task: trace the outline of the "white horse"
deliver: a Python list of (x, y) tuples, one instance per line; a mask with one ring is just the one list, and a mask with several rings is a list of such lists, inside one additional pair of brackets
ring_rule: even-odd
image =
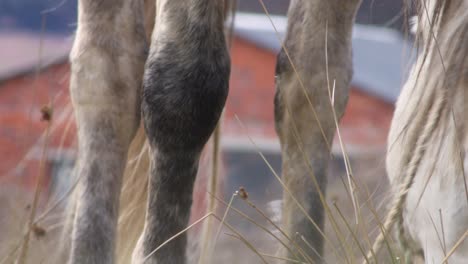
[[(468, 1), (464, 0), (438, 1), (430, 0), (418, 2), (417, 41), (420, 50), (418, 58), (398, 99), (388, 139), (387, 170), (392, 189), (395, 194), (395, 199), (385, 222), (384, 230), (388, 232), (394, 223), (398, 224), (397, 234), (400, 242), (409, 255), (422, 255), (427, 263), (468, 263), (468, 193), (466, 172), (468, 167), (468, 158), (466, 154), (468, 150), (468, 102), (464, 94), (468, 91)], [(374, 252), (381, 246), (384, 236), (380, 235), (374, 246)]]

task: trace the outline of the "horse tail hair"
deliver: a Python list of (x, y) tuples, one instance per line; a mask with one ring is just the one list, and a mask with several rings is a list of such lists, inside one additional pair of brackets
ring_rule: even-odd
[(131, 263), (131, 256), (138, 240), (143, 229), (146, 215), (146, 211), (148, 190), (148, 179), (150, 163), (149, 148), (143, 126), (140, 127), (129, 149), (127, 166), (124, 174), (120, 202), (118, 225), (117, 256), (118, 263)]
[[(145, 224), (147, 202), (150, 161), (149, 146), (142, 122), (129, 148), (127, 158), (127, 165), (123, 177), (119, 208), (119, 215), (117, 227), (118, 234), (117, 238), (116, 255), (117, 263), (121, 264), (131, 263), (133, 251), (142, 232)], [(144, 0), (144, 22), (146, 37), (149, 44), (155, 23), (156, 9), (156, 0)]]

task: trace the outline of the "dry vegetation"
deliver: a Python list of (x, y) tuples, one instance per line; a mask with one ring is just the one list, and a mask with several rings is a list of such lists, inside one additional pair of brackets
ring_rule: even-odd
[[(324, 258), (326, 263), (356, 263), (363, 259), (363, 251), (367, 250), (377, 234), (378, 228), (375, 213), (382, 216), (389, 197), (387, 189), (388, 185), (383, 167), (375, 168), (382, 160), (383, 156), (381, 152), (380, 155), (355, 158), (350, 162), (359, 181), (358, 188), (358, 199), (360, 206), (359, 224), (357, 224), (352, 202), (349, 197), (349, 189), (345, 182), (346, 172), (338, 166), (331, 165), (327, 199), (334, 219), (338, 224), (337, 231), (333, 228), (329, 219), (326, 224), (325, 234), (330, 239), (326, 246)], [(263, 263), (256, 253), (260, 253), (268, 263), (274, 263), (274, 254), (281, 245), (275, 237), (280, 237), (285, 242), (278, 227), (279, 223), (278, 218), (263, 199), (258, 198), (251, 200), (236, 194), (223, 222), (235, 230), (223, 227), (216, 242), (216, 248), (212, 263)], [(20, 189), (13, 189), (9, 187), (0, 189), (0, 214), (1, 218), (0, 229), (0, 249), (1, 263), (13, 263), (29, 214), (32, 196)], [(51, 212), (46, 218), (34, 226), (28, 253), (29, 263), (50, 263), (48, 258), (56, 252), (60, 240), (59, 231), (64, 221), (61, 215), (63, 206)], [(217, 219), (221, 220), (226, 212), (230, 196), (225, 199), (218, 201)], [(198, 255), (197, 237), (196, 232), (191, 232), (191, 245), (189, 252), (193, 257)], [(53, 203), (42, 201), (40, 207), (42, 212)], [(282, 191), (279, 183), (273, 182), (271, 189), (277, 191)], [(387, 252), (383, 254), (383, 263), (392, 263)], [(394, 245), (391, 253), (398, 256), (399, 249)], [(248, 193), (250, 197), (255, 197), (253, 193)], [(259, 207), (252, 208), (249, 203)], [(335, 160), (333, 164), (340, 162)], [(215, 230), (218, 231), (217, 224)]]

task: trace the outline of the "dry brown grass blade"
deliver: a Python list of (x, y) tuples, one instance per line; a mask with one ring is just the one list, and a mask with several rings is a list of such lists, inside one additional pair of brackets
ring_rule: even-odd
[[(72, 112), (72, 108), (70, 103), (63, 111), (63, 112), (58, 115), (54, 115), (54, 120), (55, 122), (51, 125), (50, 132), (44, 131), (44, 132), (40, 134), (39, 138), (31, 145), (34, 146), (39, 146), (45, 140), (47, 132), (48, 133), (52, 134), (58, 130), (59, 126), (54, 124), (59, 124), (63, 122), (65, 120), (67, 120)], [(21, 159), (21, 160), (17, 162), (16, 166), (8, 172), (6, 173), (5, 177), (0, 177), (0, 183), (10, 176), (15, 174), (16, 170), (17, 171), (24, 166), (30, 157), (34, 154), (36, 149), (33, 147), (28, 150), (28, 151)]]
[[(444, 244), (445, 239), (442, 234), (442, 238), (440, 234), (439, 235), (439, 230), (438, 230), (435, 222), (433, 218), (428, 211), (427, 213), (433, 227), (434, 231), (436, 234), (439, 244), (441, 248), (444, 253), (444, 258), (447, 255), (445, 243)], [(441, 228), (443, 228), (442, 226)]]
[[(26, 263), (31, 233), (32, 230), (36, 212), (41, 191), (41, 187), (43, 180), (43, 175), (44, 165), (47, 153), (48, 141), (49, 136), (51, 128), (53, 108), (53, 102), (52, 100), (47, 108), (43, 108), (43, 113), (42, 111), (43, 118), (47, 123), (44, 139), (44, 144), (42, 150), (41, 157), (39, 165), (39, 172), (35, 185), (34, 196), (31, 207), (30, 215), (29, 215), (26, 233), (22, 242), (22, 243), (17, 261), (18, 264), (24, 264)], [(45, 30), (46, 22), (46, 16), (42, 14), (41, 25), (41, 32), (39, 48), (39, 62), (36, 68), (35, 79), (37, 79), (41, 70), (42, 65), (43, 45), (43, 34)], [(30, 119), (32, 115), (32, 107), (29, 113)], [(34, 97), (37, 90), (38, 89), (34, 89)]]
[(325, 66), (327, 82), (327, 89), (329, 93), (329, 98), (333, 115), (334, 122), (336, 129), (338, 139), (344, 160), (347, 177), (350, 190), (350, 194), (355, 213), (356, 224), (359, 222), (358, 211), (358, 205), (357, 198), (355, 192), (355, 188), (354, 181), (351, 180), (353, 176), (352, 175), (352, 170), (348, 156), (341, 135), (337, 114), (334, 105), (334, 98), (335, 92), (336, 80), (333, 81), (333, 89), (331, 89), (330, 82), (329, 70), (328, 51), (328, 20), (326, 21), (325, 38)]
[(152, 251), (143, 259), (143, 263), (144, 263), (154, 254), (161, 248), (167, 244), (171, 241), (178, 237), (189, 230), (190, 229), (200, 223), (204, 220), (210, 216), (214, 216), (215, 215), (211, 212), (209, 212), (209, 213), (199, 219), (187, 227), (170, 238), (164, 242)]
[[(375, 215), (375, 219), (378, 219), (378, 224), (377, 228), (379, 231), (379, 235), (380, 233), (383, 237), (383, 241), (392, 260), (392, 263), (395, 263), (396, 255), (393, 248), (390, 246), (395, 243), (392, 239), (392, 237), (384, 227), (384, 222), (380, 221), (378, 217), (376, 212), (371, 212)], [(377, 257), (379, 252), (374, 250), (371, 246), (369, 250), (367, 258), (372, 259), (370, 256), (375, 257)]]
[(441, 230), (442, 238), (443, 241), (442, 241), (444, 256), (445, 258), (447, 254), (447, 248), (445, 236), (444, 223), (442, 215), (442, 211), (443, 210), (439, 209), (439, 214)]
[(364, 257), (367, 263), (370, 263), (369, 259), (368, 259), (364, 250), (361, 245), (359, 240), (355, 233), (347, 221), (345, 216), (343, 214), (335, 202), (334, 205), (334, 206), (336, 210), (342, 219), (353, 238), (360, 251)]
[(14, 245), (15, 245), (4, 258), (0, 260), (0, 264), (13, 263), (13, 259), (16, 253), (20, 248), (24, 240), (24, 235), (23, 238), (18, 240)]
[(442, 263), (446, 263), (450, 257), (456, 250), (464, 241), (468, 236), (468, 230), (465, 231), (465, 232), (455, 244), (446, 255), (442, 262)]
[(280, 257), (268, 254), (262, 253), (260, 253), (262, 256), (275, 259), (278, 260), (287, 261), (289, 263), (294, 263), (305, 264), (309, 264), (306, 262), (304, 262), (288, 258)]
[[(323, 138), (326, 143), (329, 152), (331, 152), (331, 145), (328, 138), (326, 136), (317, 113), (307, 92), (305, 88), (305, 86), (301, 77), (294, 63), (293, 62), (288, 50), (285, 46), (281, 39), (281, 37), (277, 29), (272, 20), (269, 12), (263, 0), (258, 0), (261, 5), (264, 12), (268, 18), (276, 34), (277, 39), (285, 53), (299, 83), (301, 88), (314, 116), (316, 120), (320, 130)], [(287, 108), (289, 108), (289, 105), (287, 105)]]
[[(247, 196), (245, 196), (241, 198), (244, 202), (252, 208), (265, 219), (271, 224), (278, 230), (291, 242), (298, 248), (299, 252), (304, 259), (310, 262), (312, 262), (311, 258), (305, 254), (304, 250), (291, 238), (277, 225), (260, 209), (252, 202), (249, 200)], [(319, 255), (321, 254), (316, 254)]]
[[(264, 258), (248, 240), (247, 240), (227, 222), (225, 222), (222, 224), (229, 228), (232, 232), (234, 232), (237, 237), (235, 238), (238, 238), (260, 258), (264, 263), (268, 263)], [(213, 217), (219, 221), (221, 222), (222, 219), (221, 219), (217, 216), (213, 214)]]
[[(216, 247), (217, 242), (221, 232), (222, 228), (227, 216), (235, 197), (237, 196), (237, 192), (235, 192), (231, 197), (229, 203), (228, 203), (225, 211), (221, 220), (220, 226), (219, 226), (214, 239), (214, 247)], [(213, 252), (215, 249), (216, 248), (213, 248)], [(211, 196), (213, 197), (213, 194)]]
[[(255, 148), (257, 152), (263, 160), (282, 187), (291, 198), (301, 211), (311, 223), (318, 231), (320, 235), (324, 238), (325, 242), (332, 245), (330, 240), (325, 234), (318, 226), (305, 209), (299, 202), (289, 189), (281, 179), (281, 178), (273, 168), (260, 150), (260, 149), (250, 136), (247, 134), (248, 138)], [(321, 193), (319, 189), (319, 194), (321, 194), (322, 203), (325, 203), (323, 207), (328, 208), (328, 207), (322, 193)], [(247, 130), (244, 124), (240, 120), (236, 114), (236, 118), (246, 132)], [(332, 247), (334, 254), (339, 258), (338, 251), (333, 247)], [(329, 217), (333, 218), (329, 211), (325, 210), (329, 216)], [(318, 186), (315, 177), (312, 178), (315, 179), (316, 186)], [(333, 226), (336, 227), (336, 225)]]
[[(308, 242), (302, 234), (300, 237), (303, 242), (322, 260), (324, 260), (324, 257), (318, 252), (317, 251), (309, 242), (309, 240)], [(311, 261), (312, 263), (314, 262), (312, 261)]]
[(225, 235), (235, 238), (241, 241), (242, 242), (262, 260), (262, 262), (268, 264), (268, 263), (262, 254), (255, 249), (256, 248), (244, 238), (241, 236), (240, 236), (233, 234), (225, 233)]
[[(297, 259), (298, 257), (294, 251), (287, 245), (282, 240), (282, 239), (277, 236), (266, 227), (260, 224), (250, 217), (238, 209), (225, 202), (219, 198), (215, 196), (215, 199), (222, 204), (227, 207), (228, 207), (235, 212), (241, 216), (245, 219), (258, 227), (263, 231), (267, 233), (271, 236), (290, 252), (293, 256), (294, 255)], [(304, 258), (307, 258), (305, 254), (297, 244), (296, 242), (290, 239), (288, 235), (269, 218), (267, 218), (267, 221), (273, 225), (288, 241), (288, 242), (293, 244), (295, 247), (301, 254)], [(214, 195), (212, 194), (210, 193), (210, 195)]]
[[(211, 174), (209, 178), (208, 189), (213, 193), (217, 193), (218, 180), (219, 172), (219, 157), (220, 147), (221, 125), (222, 115), (216, 127), (212, 137), (212, 155)], [(204, 225), (202, 229), (202, 235), (201, 240), (202, 246), (200, 256), (198, 263), (200, 264), (207, 263), (211, 258), (212, 253), (214, 250), (212, 243), (213, 223), (212, 219), (208, 218)], [(216, 199), (210, 196), (208, 199), (208, 205), (207, 210), (211, 212), (215, 212), (217, 206)]]
[(44, 144), (42, 151), (41, 158), (39, 165), (39, 173), (36, 179), (34, 194), (34, 197), (32, 202), (30, 214), (28, 220), (27, 230), (26, 231), (25, 238), (22, 243), (21, 250), (17, 262), (19, 264), (25, 264), (26, 262), (29, 245), (30, 236), (33, 227), (39, 199), (43, 182), (45, 161), (47, 154), (48, 143), (48, 139), (50, 131), (51, 124), (51, 120), (48, 120), (45, 139)]

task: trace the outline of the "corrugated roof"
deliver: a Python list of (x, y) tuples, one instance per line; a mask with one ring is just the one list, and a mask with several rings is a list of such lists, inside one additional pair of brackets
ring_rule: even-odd
[[(356, 15), (356, 22), (360, 24), (366, 24), (379, 25), (387, 27), (391, 27), (398, 30), (404, 30), (404, 17), (402, 12), (403, 8), (403, 0), (363, 0)], [(286, 15), (290, 0), (263, 0), (264, 3), (269, 13), (276, 15)], [(242, 12), (246, 12), (264, 14), (264, 9), (258, 0), (237, 0), (237, 11)]]
[[(353, 52), (354, 74), (352, 82), (355, 86), (379, 97), (388, 102), (395, 102), (398, 96), (405, 77), (410, 61), (411, 43), (404, 39), (399, 32), (394, 30), (385, 28), (356, 24), (353, 33)], [(279, 39), (283, 39), (285, 35), (287, 23), (287, 18), (284, 16), (270, 16), (279, 34), (277, 34), (267, 16), (263, 15), (244, 13), (237, 13), (235, 20), (235, 34), (240, 37), (261, 47), (270, 50), (275, 53), (280, 52), (281, 46)]]
[(45, 67), (58, 61), (66, 60), (72, 44), (72, 39), (62, 35), (52, 35), (26, 32), (4, 31), (0, 31), (0, 81), (19, 75), (27, 73), (33, 70), (39, 65)]

